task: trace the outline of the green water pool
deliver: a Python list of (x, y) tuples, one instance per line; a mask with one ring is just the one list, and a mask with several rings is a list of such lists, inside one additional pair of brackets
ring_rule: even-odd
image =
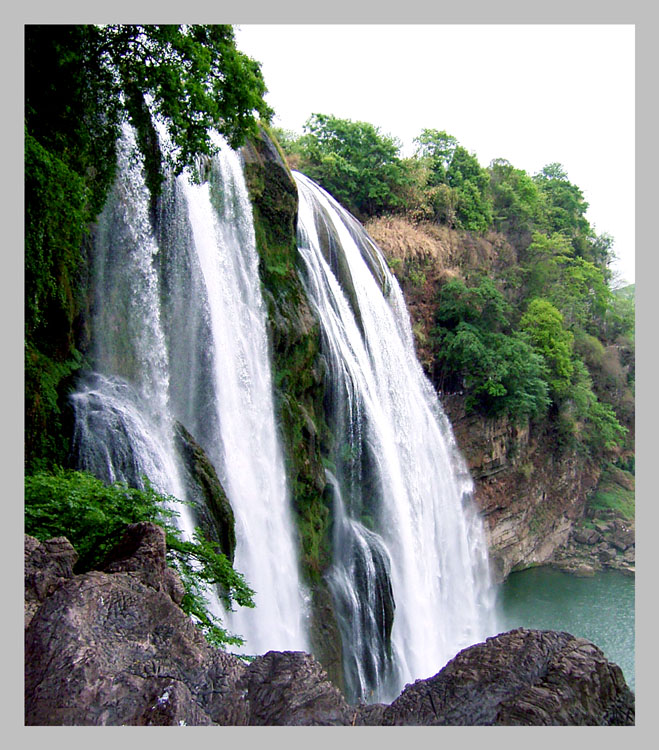
[(602, 649), (607, 658), (620, 666), (630, 688), (635, 691), (635, 579), (618, 571), (606, 570), (597, 573), (592, 577), (578, 577), (550, 567), (543, 566), (511, 574), (501, 586), (498, 599), (499, 621), (505, 631), (518, 627), (559, 630), (589, 639)]

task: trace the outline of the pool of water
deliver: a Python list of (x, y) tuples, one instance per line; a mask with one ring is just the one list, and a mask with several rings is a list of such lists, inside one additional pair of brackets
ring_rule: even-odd
[(586, 638), (599, 646), (609, 660), (619, 665), (630, 688), (635, 691), (635, 578), (616, 571), (606, 570), (596, 573), (594, 577), (579, 577), (548, 567), (538, 567), (511, 574), (501, 586), (499, 596), (499, 619), (505, 631), (519, 627), (565, 631), (577, 636)]

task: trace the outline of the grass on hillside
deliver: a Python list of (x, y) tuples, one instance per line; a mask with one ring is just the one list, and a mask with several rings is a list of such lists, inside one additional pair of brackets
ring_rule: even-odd
[(589, 507), (598, 510), (615, 510), (628, 520), (634, 520), (635, 514), (635, 484), (634, 477), (631, 473), (615, 467), (609, 467), (603, 473), (598, 486), (595, 492), (589, 501)]

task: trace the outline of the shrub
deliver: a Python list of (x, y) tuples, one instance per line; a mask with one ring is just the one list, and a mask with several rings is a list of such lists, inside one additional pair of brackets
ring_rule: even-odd
[(120, 541), (126, 525), (141, 522), (152, 522), (165, 528), (168, 564), (178, 572), (186, 589), (181, 608), (193, 618), (211, 644), (221, 646), (227, 644), (240, 645), (244, 641), (238, 636), (230, 634), (223, 628), (219, 619), (210, 612), (207, 597), (207, 588), (215, 585), (226, 608), (234, 605), (253, 607), (253, 592), (223, 553), (217, 550), (200, 529), (196, 529), (192, 540), (184, 540), (179, 529), (174, 524), (176, 499), (158, 494), (145, 479), (145, 490), (132, 488), (122, 483), (106, 485), (88, 473), (57, 468), (53, 473), (42, 472), (25, 477), (25, 532), (41, 540), (65, 535), (80, 554), (75, 570), (83, 572), (101, 565), (109, 551)]

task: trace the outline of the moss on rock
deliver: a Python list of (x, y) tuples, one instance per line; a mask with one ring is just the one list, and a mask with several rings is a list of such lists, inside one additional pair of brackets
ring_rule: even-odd
[(225, 491), (210, 460), (204, 451), (189, 432), (180, 422), (176, 422), (175, 429), (176, 447), (186, 469), (186, 479), (191, 495), (195, 500), (193, 510), (196, 520), (209, 539), (217, 543), (224, 554), (233, 563), (236, 545), (234, 513)]
[(281, 153), (263, 125), (259, 137), (243, 147), (246, 178), (253, 206), (256, 241), (260, 259), (259, 270), (268, 312), (269, 331), (272, 348), (276, 406), (284, 443), (286, 465), (301, 542), (303, 569), (309, 581), (318, 581), (330, 561), (329, 506), (324, 491), (326, 482), (320, 447), (329, 439), (323, 413), (324, 371), (319, 351), (320, 327), (309, 306), (298, 272), (298, 256), (296, 242), (297, 188)]

